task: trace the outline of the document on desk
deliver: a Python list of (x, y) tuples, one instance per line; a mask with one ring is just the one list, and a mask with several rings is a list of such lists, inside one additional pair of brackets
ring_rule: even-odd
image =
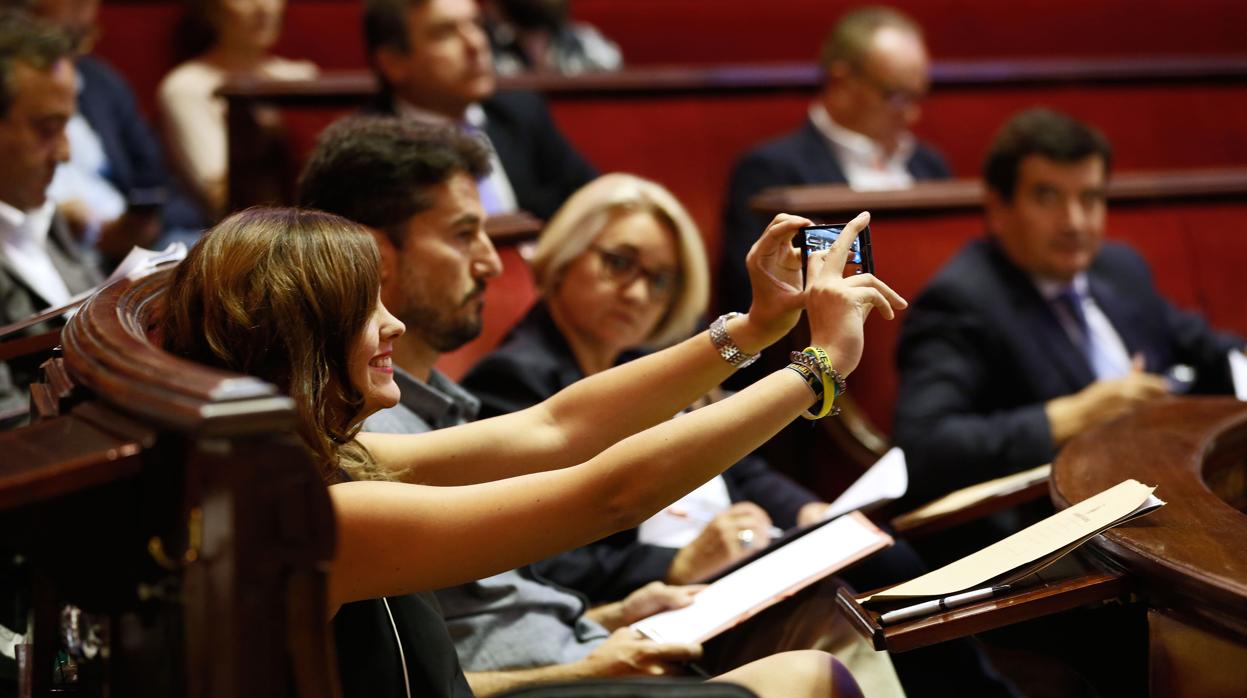
[(1042, 569), (1104, 530), (1147, 514), (1165, 503), (1152, 494), (1154, 489), (1131, 479), (1063, 510), (1007, 538), (937, 570), (860, 600), (862, 602), (941, 597), (984, 586), (1010, 584)]
[(829, 519), (836, 518), (852, 511), (866, 509), (898, 499), (907, 492), (908, 480), (907, 465), (903, 452), (897, 447), (893, 447), (851, 485), (829, 506), (824, 518)]
[(899, 529), (911, 522), (921, 520), (959, 510), (988, 499), (1013, 493), (1049, 479), (1051, 468), (1049, 464), (963, 488), (933, 501), (897, 518), (893, 525)]
[(657, 614), (636, 623), (631, 626), (655, 641), (695, 643), (703, 642), (821, 579), (892, 544), (892, 538), (878, 528), (859, 512), (854, 512), (829, 523), (719, 579), (695, 596), (692, 604), (687, 607)]

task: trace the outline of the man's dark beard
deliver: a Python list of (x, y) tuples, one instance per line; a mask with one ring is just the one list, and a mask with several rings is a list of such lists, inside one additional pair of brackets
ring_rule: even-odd
[[(473, 316), (461, 317), (442, 312), (442, 308), (431, 308), (427, 306), (416, 306), (408, 310), (402, 320), (411, 332), (418, 335), (431, 347), (440, 353), (447, 353), (458, 349), (480, 335), (483, 323), (479, 313)], [(477, 287), (465, 297), (456, 310), (461, 309), (481, 296), (485, 289), (485, 283), (478, 283)]]

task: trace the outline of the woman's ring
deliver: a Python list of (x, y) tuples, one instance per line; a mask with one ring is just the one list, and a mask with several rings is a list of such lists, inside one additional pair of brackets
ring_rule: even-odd
[(742, 529), (737, 532), (736, 537), (743, 549), (747, 550), (752, 548), (755, 540), (755, 532), (751, 529)]

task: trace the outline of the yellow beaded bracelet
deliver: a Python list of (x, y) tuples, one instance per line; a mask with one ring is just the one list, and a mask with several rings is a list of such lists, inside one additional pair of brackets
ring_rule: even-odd
[(803, 416), (809, 419), (818, 419), (831, 415), (839, 415), (840, 409), (834, 405), (834, 401), (844, 386), (843, 378), (836, 372), (828, 354), (819, 347), (812, 346), (806, 348), (802, 353), (812, 357), (817, 364), (823, 383), (823, 399), (822, 404), (818, 412), (807, 411)]

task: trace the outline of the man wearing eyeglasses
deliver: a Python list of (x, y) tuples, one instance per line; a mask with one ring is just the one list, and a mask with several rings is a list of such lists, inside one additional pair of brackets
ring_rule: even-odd
[(929, 89), (929, 60), (920, 27), (909, 17), (892, 8), (874, 7), (854, 11), (844, 16), (831, 31), (819, 55), (825, 81), (816, 100), (811, 104), (806, 122), (798, 130), (757, 147), (737, 162), (730, 180), (724, 220), (724, 253), (719, 296), (725, 309), (746, 307), (751, 293), (743, 262), (755, 232), (766, 221), (752, 211), (748, 201), (765, 187), (841, 183), (863, 190), (898, 189), (911, 186), (915, 180), (948, 178), (952, 174), (940, 154), (916, 140), (910, 130), (920, 116), (920, 104)]

